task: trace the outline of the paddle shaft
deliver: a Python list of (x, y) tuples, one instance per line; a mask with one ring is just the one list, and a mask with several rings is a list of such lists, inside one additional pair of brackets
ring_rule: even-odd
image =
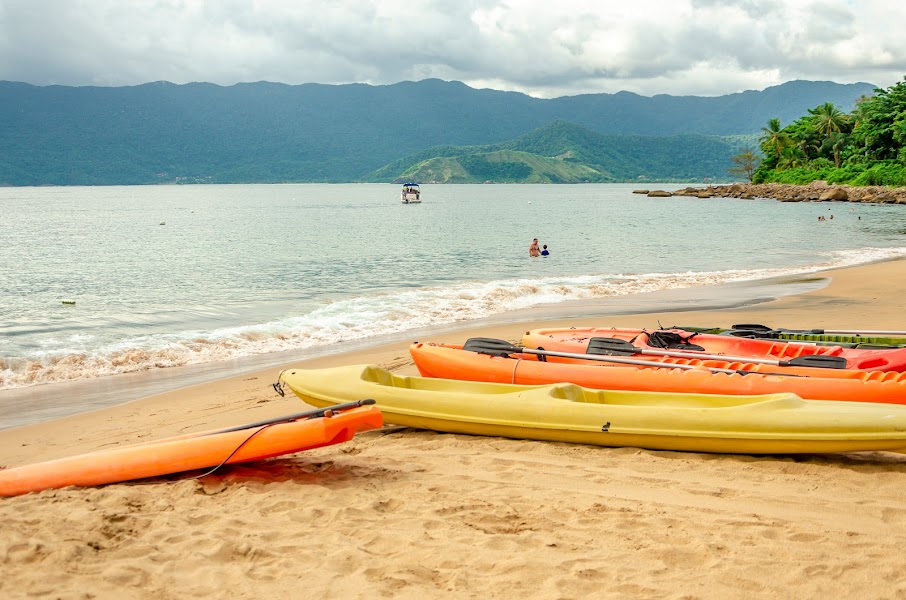
[[(820, 333), (830, 334), (849, 335), (900, 336), (906, 336), (906, 331), (890, 330), (834, 330), (827, 329), (823, 330), (820, 330)], [(780, 330), (785, 333), (789, 333), (793, 331)]]
[(636, 348), (638, 354), (644, 355), (700, 359), (709, 359), (736, 362), (740, 362), (778, 366), (790, 366), (788, 361), (784, 361), (765, 359), (754, 357), (747, 357), (724, 355), (718, 355), (703, 353), (666, 350), (660, 350)]
[(325, 413), (331, 414), (375, 403), (374, 400), (368, 399), (339, 404), (326, 408), (322, 408), (256, 422), (210, 432), (202, 433), (202, 435), (210, 435), (226, 433), (281, 423), (294, 421), (302, 419), (321, 418), (327, 416)]
[(660, 362), (637, 359), (623, 358), (616, 358), (608, 356), (551, 351), (523, 348), (515, 348), (514, 352), (521, 352), (543, 356), (550, 356), (591, 360), (621, 364), (628, 364), (649, 367), (653, 366), (689, 370), (703, 368), (713, 372), (719, 372), (731, 374), (744, 373), (749, 373), (746, 371), (709, 367), (699, 367), (691, 365)]
[(781, 328), (775, 329), (759, 324), (735, 324), (731, 328), (741, 330), (749, 330), (761, 332), (769, 332), (773, 331), (778, 333), (797, 334), (814, 334), (818, 335), (825, 334), (883, 336), (906, 336), (906, 331), (900, 330), (858, 330), (814, 329), (793, 329)]

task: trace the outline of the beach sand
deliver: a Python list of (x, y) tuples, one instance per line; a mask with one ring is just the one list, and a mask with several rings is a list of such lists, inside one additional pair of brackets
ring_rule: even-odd
[[(199, 480), (49, 491), (0, 500), (0, 598), (419, 598), (444, 596), (460, 598), (680, 598), (821, 597), (906, 598), (906, 455), (890, 453), (754, 457), (608, 448), (446, 434), (392, 427), (359, 435), (350, 443), (222, 470)], [(290, 395), (279, 397), (271, 386), (280, 369), (268, 369), (62, 419), (0, 432), (0, 465), (13, 466), (124, 444), (299, 412), (306, 406)], [(474, 335), (516, 341), (532, 327), (588, 324), (639, 327), (757, 322), (775, 326), (880, 329), (906, 329), (906, 260), (821, 273), (832, 280), (826, 288), (740, 308), (519, 323), (424, 337), (420, 341), (460, 342)], [(403, 374), (416, 374), (405, 342), (306, 362), (306, 367), (372, 362)]]

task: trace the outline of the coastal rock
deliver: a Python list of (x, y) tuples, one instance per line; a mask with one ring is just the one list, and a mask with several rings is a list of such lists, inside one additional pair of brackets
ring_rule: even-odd
[(649, 197), (670, 197), (674, 195), (670, 192), (662, 190), (650, 190), (647, 195)]
[(710, 198), (714, 196), (715, 192), (713, 188), (709, 186), (708, 188), (703, 188), (689, 187), (673, 191), (672, 196), (686, 196), (700, 198)]
[(783, 202), (844, 201), (870, 203), (889, 203), (906, 204), (906, 187), (894, 188), (879, 186), (866, 186), (830, 185), (824, 181), (816, 181), (806, 185), (778, 184), (779, 183), (753, 184), (736, 183), (725, 185), (711, 185), (706, 188), (689, 187), (677, 190), (672, 193), (658, 190), (646, 191), (649, 196), (664, 197), (672, 195), (706, 198), (717, 197), (730, 197), (743, 199), (764, 198), (774, 199)]
[(821, 193), (818, 199), (820, 201), (845, 201), (849, 199), (848, 194), (844, 189), (838, 188), (834, 188)]
[(649, 192), (649, 190), (645, 189), (636, 189), (638, 190), (633, 190), (632, 194), (648, 194)]

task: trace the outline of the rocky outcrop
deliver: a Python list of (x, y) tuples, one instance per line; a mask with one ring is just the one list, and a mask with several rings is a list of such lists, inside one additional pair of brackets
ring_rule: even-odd
[(661, 190), (652, 190), (647, 193), (647, 197), (670, 197), (674, 194), (667, 191)]
[(819, 201), (848, 201), (848, 194), (846, 190), (838, 187), (822, 192), (819, 197)]
[(750, 198), (768, 198), (788, 202), (811, 202), (840, 201), (874, 203), (887, 203), (906, 204), (906, 188), (892, 188), (877, 186), (854, 186), (831, 184), (821, 181), (817, 181), (807, 185), (775, 184), (748, 184), (736, 183), (728, 185), (709, 186), (704, 188), (690, 187), (674, 191), (672, 195), (680, 195), (704, 198), (719, 197)]

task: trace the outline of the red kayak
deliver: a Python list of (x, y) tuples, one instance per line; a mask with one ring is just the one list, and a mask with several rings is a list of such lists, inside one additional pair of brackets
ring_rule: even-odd
[[(618, 348), (621, 341), (643, 350), (681, 352), (693, 355), (697, 353), (721, 356), (728, 360), (744, 360), (748, 358), (775, 360), (789, 360), (807, 356), (838, 357), (841, 367), (866, 371), (906, 371), (906, 348), (873, 349), (857, 348), (846, 348), (836, 345), (823, 345), (768, 339), (754, 339), (690, 332), (679, 329), (658, 330), (584, 327), (580, 328), (562, 328), (536, 329), (528, 332), (523, 336), (522, 343), (525, 347), (559, 352), (586, 353), (590, 344), (609, 345)], [(632, 358), (658, 360), (657, 356), (639, 354)]]

